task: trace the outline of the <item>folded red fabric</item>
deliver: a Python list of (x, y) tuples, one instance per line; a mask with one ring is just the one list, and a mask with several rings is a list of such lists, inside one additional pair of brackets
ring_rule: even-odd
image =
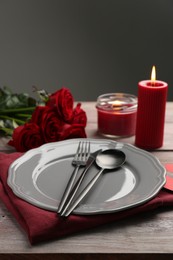
[(0, 198), (4, 203), (8, 209), (14, 216), (26, 232), (28, 236), (30, 243), (33, 244), (43, 241), (54, 239), (84, 230), (104, 224), (119, 220), (139, 213), (152, 210), (161, 206), (168, 206), (173, 205), (173, 194), (162, 189), (156, 197), (144, 204), (140, 206), (132, 208), (128, 210), (108, 214), (94, 215), (90, 216), (72, 215), (65, 219), (60, 217), (54, 212), (44, 210), (40, 208), (36, 207), (21, 199), (16, 196), (8, 185), (7, 186), (8, 169), (11, 163), (23, 154), (17, 153), (8, 154), (0, 153)]

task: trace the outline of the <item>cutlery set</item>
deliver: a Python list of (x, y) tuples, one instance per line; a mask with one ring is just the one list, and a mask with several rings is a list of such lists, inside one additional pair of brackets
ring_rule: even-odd
[[(121, 151), (116, 149), (110, 149), (103, 151), (101, 149), (91, 154), (90, 153), (90, 141), (86, 142), (79, 142), (78, 148), (73, 160), (72, 164), (76, 166), (68, 182), (66, 187), (59, 205), (57, 213), (58, 213), (62, 216), (66, 217), (70, 215), (70, 214), (77, 206), (88, 193), (94, 185), (103, 172), (106, 170), (116, 169), (124, 164), (126, 158), (125, 153)], [(91, 166), (95, 162), (101, 168), (98, 172), (85, 187), (74, 201), (73, 200), (86, 174)], [(85, 166), (85, 167), (82, 173), (76, 182), (75, 181), (79, 168)]]

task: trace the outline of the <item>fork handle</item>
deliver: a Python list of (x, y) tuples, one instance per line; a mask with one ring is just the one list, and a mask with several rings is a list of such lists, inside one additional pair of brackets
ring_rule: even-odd
[(58, 208), (57, 213), (61, 213), (62, 210), (64, 206), (69, 195), (71, 190), (76, 178), (76, 176), (78, 172), (80, 165), (76, 165), (76, 166), (69, 180), (64, 192), (62, 197)]
[(81, 175), (78, 179), (71, 191), (66, 201), (67, 201), (66, 205), (63, 208), (61, 212), (62, 217), (63, 216), (67, 210), (69, 206), (77, 192), (85, 176), (93, 163), (94, 163), (95, 159), (96, 158), (92, 158), (89, 163), (87, 167), (84, 170)]
[(79, 195), (77, 198), (68, 209), (66, 212), (62, 212), (64, 213), (60, 215), (66, 217), (70, 215), (70, 214), (76, 207), (81, 201), (88, 193), (90, 190), (94, 185), (98, 179), (101, 175), (104, 170), (103, 167), (93, 178), (87, 185)]

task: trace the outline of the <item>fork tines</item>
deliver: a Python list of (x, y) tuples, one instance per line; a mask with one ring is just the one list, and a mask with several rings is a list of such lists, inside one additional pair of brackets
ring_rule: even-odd
[(76, 164), (77, 161), (80, 161), (81, 162), (81, 166), (82, 164), (85, 165), (88, 158), (90, 154), (90, 143), (89, 141), (83, 142), (85, 141), (80, 141), (78, 146), (77, 151), (74, 158), (72, 162), (72, 164)]

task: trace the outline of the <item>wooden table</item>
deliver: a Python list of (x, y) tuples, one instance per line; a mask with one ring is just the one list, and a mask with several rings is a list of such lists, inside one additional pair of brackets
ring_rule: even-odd
[[(92, 230), (54, 241), (44, 243), (34, 246), (30, 245), (25, 234), (14, 218), (6, 208), (2, 202), (0, 202), (0, 259), (82, 259), (166, 259), (173, 259), (171, 255), (173, 252), (173, 209), (160, 209), (147, 213), (143, 214), (127, 219), (93, 229)], [(164, 142), (163, 147), (157, 150), (152, 152), (163, 163), (173, 162), (173, 103), (167, 102)], [(103, 138), (97, 134), (97, 116), (94, 102), (82, 102), (83, 109), (87, 112), (88, 120), (86, 131), (87, 131), (87, 136), (93, 138)], [(7, 139), (2, 137), (0, 140), (0, 150), (8, 153), (12, 152), (11, 148), (6, 145)], [(122, 139), (118, 139), (118, 141), (134, 144), (134, 137), (130, 138)]]

